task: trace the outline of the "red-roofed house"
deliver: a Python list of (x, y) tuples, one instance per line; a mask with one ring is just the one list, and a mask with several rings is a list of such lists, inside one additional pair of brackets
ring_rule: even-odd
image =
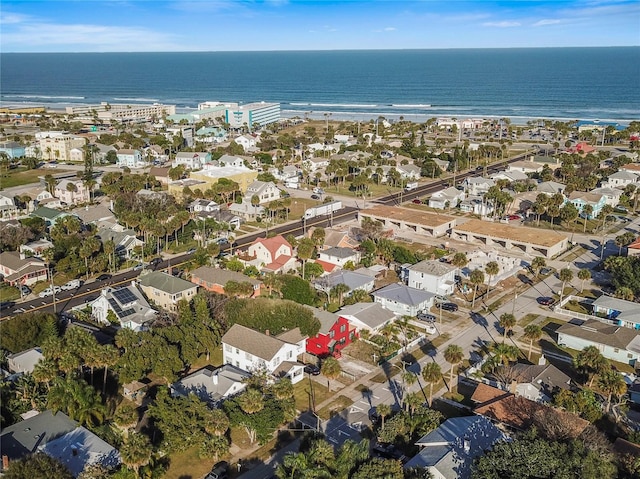
[(626, 247), (627, 251), (627, 256), (640, 256), (640, 237), (637, 238), (637, 239)]
[(330, 273), (340, 268), (337, 265), (326, 262), (319, 259), (315, 259), (314, 262), (320, 265), (323, 269), (325, 273)]
[(583, 155), (596, 151), (596, 148), (584, 142), (581, 142), (576, 145), (568, 150), (570, 153), (577, 153)]
[(248, 254), (261, 262), (263, 271), (278, 273), (279, 272), (285, 273), (296, 268), (296, 259), (293, 255), (293, 249), (289, 242), (281, 235), (270, 238), (258, 238), (248, 247)]

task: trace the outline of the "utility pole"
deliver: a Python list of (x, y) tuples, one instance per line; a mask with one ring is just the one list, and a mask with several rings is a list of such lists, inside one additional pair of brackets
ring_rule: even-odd
[(53, 281), (53, 271), (51, 267), (49, 267), (50, 283), (50, 287), (52, 292), (53, 298), (53, 308), (54, 314), (57, 314), (57, 309), (56, 298), (55, 289)]

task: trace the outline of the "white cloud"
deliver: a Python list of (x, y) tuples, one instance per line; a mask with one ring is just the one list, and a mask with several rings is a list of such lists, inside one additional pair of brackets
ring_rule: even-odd
[(531, 26), (535, 27), (546, 26), (550, 25), (554, 25), (562, 23), (562, 20), (558, 19), (543, 19), (536, 22)]
[(19, 24), (29, 20), (30, 17), (21, 14), (2, 12), (0, 12), (0, 24), (5, 25), (15, 24)]
[(396, 31), (396, 28), (394, 27), (388, 27), (384, 28), (384, 31)]
[(510, 28), (517, 27), (521, 25), (521, 23), (516, 21), (500, 21), (498, 22), (486, 22), (482, 24), (483, 26), (488, 27), (506, 28)]
[(64, 24), (42, 23), (20, 24), (16, 30), (3, 32), (3, 50), (8, 51), (14, 51), (13, 46), (19, 47), (15, 51), (33, 50), (48, 51), (46, 47), (55, 47), (58, 51), (60, 46), (65, 46), (64, 51), (130, 51), (175, 50), (180, 49), (175, 35), (158, 32), (142, 27), (119, 27), (91, 24)]

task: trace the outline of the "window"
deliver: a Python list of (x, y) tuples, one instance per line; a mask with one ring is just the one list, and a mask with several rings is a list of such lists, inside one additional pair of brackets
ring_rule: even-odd
[(251, 353), (245, 352), (245, 359), (248, 361), (252, 361), (253, 357)]
[(627, 356), (628, 359), (632, 359), (633, 358), (633, 354), (632, 353), (628, 353)]
[(343, 333), (346, 331), (346, 325), (344, 324), (343, 323), (340, 327), (340, 332)]
[(237, 348), (235, 348), (235, 354), (239, 354), (239, 349)]
[(619, 348), (614, 348), (614, 353), (619, 353)]
[(228, 352), (232, 352), (232, 347), (230, 345), (226, 344), (225, 345), (225, 351)]

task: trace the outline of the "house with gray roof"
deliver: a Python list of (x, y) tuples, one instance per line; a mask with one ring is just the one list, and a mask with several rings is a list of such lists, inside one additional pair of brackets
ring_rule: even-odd
[(557, 182), (551, 181), (548, 181), (537, 184), (536, 189), (537, 193), (542, 193), (548, 196), (552, 196), (558, 193), (562, 194), (565, 189), (565, 185)]
[(345, 293), (345, 297), (351, 295), (354, 290), (362, 290), (366, 292), (371, 292), (375, 285), (375, 278), (369, 275), (347, 270), (340, 270), (316, 279), (312, 283), (315, 289), (329, 293), (330, 290), (339, 284), (344, 284), (350, 289)]
[(11, 373), (32, 373), (37, 363), (39, 363), (43, 358), (42, 350), (37, 347), (9, 355), (7, 357), (8, 368)]
[(210, 366), (206, 366), (184, 377), (170, 386), (171, 394), (174, 397), (182, 396), (186, 397), (190, 394), (194, 394), (203, 401), (213, 406), (217, 406), (222, 400), (235, 395), (243, 391), (246, 386), (245, 380), (252, 376), (250, 373), (234, 366), (230, 364), (226, 364), (218, 368)]
[(343, 307), (336, 313), (341, 317), (346, 319), (359, 330), (366, 330), (372, 333), (376, 332), (383, 328), (386, 324), (390, 323), (396, 319), (396, 315), (389, 310), (385, 309), (378, 303), (357, 303)]
[(399, 315), (417, 316), (418, 312), (428, 310), (434, 303), (435, 294), (419, 289), (409, 287), (401, 283), (394, 283), (386, 286), (372, 293), (375, 302), (380, 304), (384, 308)]
[(245, 194), (243, 200), (251, 205), (251, 198), (256, 195), (259, 199), (259, 204), (265, 204), (280, 198), (280, 189), (271, 181), (267, 182), (263, 181), (255, 180), (248, 186)]
[(264, 370), (277, 377), (289, 377), (294, 385), (303, 379), (303, 364), (298, 362), (298, 356), (304, 352), (307, 337), (301, 334), (299, 328), (287, 331), (277, 336), (273, 336), (267, 331), (263, 333), (235, 323), (222, 338), (223, 362), (250, 372)]
[(96, 236), (100, 239), (103, 244), (107, 241), (112, 241), (115, 245), (115, 253), (119, 256), (125, 258), (131, 258), (136, 247), (141, 247), (144, 243), (142, 240), (138, 239), (134, 230), (130, 229), (123, 229), (116, 227), (107, 228), (107, 226), (99, 229)]
[(606, 187), (600, 187), (595, 189), (591, 190), (591, 193), (604, 196), (606, 204), (615, 207), (620, 203), (620, 199), (624, 192), (622, 189)]
[(193, 283), (167, 273), (163, 271), (155, 271), (141, 274), (138, 282), (146, 297), (158, 306), (169, 311), (176, 311), (178, 302), (182, 300), (189, 302), (193, 296), (197, 293), (197, 286)]
[(440, 479), (467, 479), (471, 477), (471, 470), (474, 459), (490, 449), (496, 442), (507, 440), (507, 436), (502, 432), (488, 419), (482, 416), (469, 416), (448, 419), (437, 428), (421, 438), (415, 444), (421, 448), (419, 453), (408, 461), (404, 466), (405, 469), (416, 468), (426, 468), (433, 477)]
[[(557, 329), (558, 339), (558, 345), (570, 348), (579, 351), (588, 346), (595, 346), (605, 358), (635, 366), (640, 358), (640, 330), (610, 324), (594, 319), (590, 319), (585, 321), (574, 319)], [(635, 316), (636, 321), (640, 316)]]
[(541, 359), (544, 363), (535, 365), (517, 363), (511, 366), (514, 374), (514, 383), (512, 387), (517, 395), (539, 403), (543, 402), (550, 403), (554, 395), (560, 390), (570, 390), (572, 386), (571, 378), (564, 373), (552, 364), (546, 364), (546, 360), (543, 355)]
[(110, 209), (105, 206), (99, 204), (97, 205), (88, 205), (82, 208), (75, 209), (73, 212), (84, 224), (97, 224), (107, 222), (116, 224), (116, 219), (114, 214)]
[(424, 260), (407, 268), (407, 283), (409, 287), (423, 290), (438, 295), (449, 295), (454, 292), (455, 284), (455, 276), (458, 272), (458, 268), (448, 263), (435, 260)]
[(593, 314), (612, 320), (619, 325), (640, 330), (640, 303), (625, 300), (605, 295), (602, 295), (592, 302)]
[(474, 196), (483, 195), (488, 192), (489, 188), (495, 185), (495, 181), (492, 179), (479, 176), (477, 177), (467, 177), (462, 183), (462, 184), (469, 194)]
[[(5, 428), (0, 435), (0, 454), (10, 463), (31, 454), (41, 452), (61, 462), (76, 477), (89, 465), (100, 464), (109, 469), (117, 467), (121, 461), (120, 454), (118, 450), (85, 428), (80, 426), (63, 413), (48, 410)], [(4, 459), (0, 467), (4, 467)]]
[[(109, 287), (103, 288), (99, 297), (90, 303), (92, 317), (97, 321), (106, 325), (110, 324), (109, 320), (111, 315), (122, 327), (138, 331), (147, 329), (147, 324), (157, 317), (157, 312), (149, 304), (140, 290), (133, 284), (116, 289)], [(109, 311), (114, 313), (110, 315)]]
[(395, 168), (400, 174), (402, 179), (412, 180), (416, 180), (420, 178), (421, 174), (421, 168), (413, 164), (407, 164), (405, 165), (399, 165)]
[(360, 255), (359, 251), (346, 247), (331, 247), (329, 248), (318, 252), (318, 259), (327, 263), (342, 267), (350, 261), (355, 265), (360, 262)]
[(465, 192), (453, 187), (449, 187), (434, 193), (429, 200), (429, 207), (439, 209), (444, 209), (455, 208), (459, 203), (465, 199)]
[(637, 183), (639, 178), (638, 174), (622, 170), (624, 171), (619, 171), (609, 176), (605, 182), (602, 182), (602, 186), (614, 188), (619, 188), (623, 189), (630, 184)]

